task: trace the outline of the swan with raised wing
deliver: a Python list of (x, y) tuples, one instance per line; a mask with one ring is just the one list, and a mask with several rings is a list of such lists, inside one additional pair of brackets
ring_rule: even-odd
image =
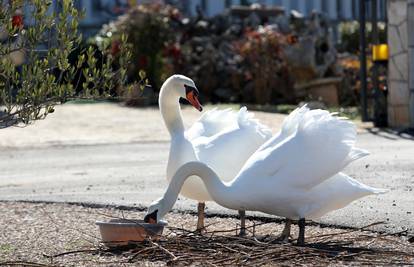
[(298, 244), (303, 244), (305, 235), (305, 219), (313, 219), (318, 218), (331, 211), (344, 207), (356, 199), (373, 194), (384, 193), (388, 190), (374, 188), (363, 184), (352, 178), (340, 172), (349, 163), (366, 155), (366, 151), (354, 147), (356, 136), (356, 130), (353, 123), (322, 110), (310, 110), (305, 106), (294, 111), (285, 121), (281, 131), (263, 145), (250, 157), (241, 170), (231, 182), (223, 182), (211, 167), (201, 162), (190, 162), (184, 165), (177, 171), (172, 179), (164, 196), (149, 207), (145, 220), (153, 219), (159, 221), (172, 207), (183, 184), (189, 176), (197, 176), (201, 178), (213, 200), (219, 204), (230, 209), (258, 211), (292, 219), (299, 220), (299, 231)]
[[(198, 99), (199, 93), (192, 79), (182, 75), (173, 75), (165, 81), (161, 88), (159, 96), (159, 106), (165, 124), (171, 137), (171, 142), (167, 170), (167, 180), (171, 181), (174, 174), (183, 164), (192, 161), (200, 161), (210, 166), (220, 177), (224, 181), (229, 181), (235, 177), (249, 157), (264, 143), (272, 136), (270, 129), (260, 123), (243, 107), (238, 112), (234, 112), (229, 109), (221, 110), (214, 109), (206, 112), (188, 129), (184, 129), (179, 100), (181, 98), (186, 98), (197, 110), (202, 111), (202, 107)], [(198, 217), (197, 230), (204, 228), (204, 202), (212, 200), (200, 178), (192, 175), (183, 185), (180, 193), (186, 197), (198, 201)], [(243, 225), (244, 225), (244, 210), (239, 210)]]

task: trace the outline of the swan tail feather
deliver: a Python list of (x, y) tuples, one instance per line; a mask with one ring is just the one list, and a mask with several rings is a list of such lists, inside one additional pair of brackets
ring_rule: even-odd
[(384, 194), (390, 192), (390, 190), (389, 189), (377, 188), (372, 188), (371, 186), (371, 192), (374, 194)]
[(380, 194), (384, 194), (390, 191), (389, 189), (377, 188), (367, 185), (355, 179), (350, 177), (344, 173), (340, 173), (335, 176), (335, 177), (337, 181), (341, 181), (341, 180), (346, 183), (339, 186), (343, 189), (347, 187), (346, 184), (348, 184), (358, 192), (358, 191), (362, 193), (364, 194), (362, 195)]
[(296, 130), (298, 123), (299, 125), (300, 120), (302, 117), (309, 109), (307, 106), (307, 104), (306, 104), (301, 107), (297, 108), (288, 115), (284, 120), (282, 126), (282, 132), (286, 135), (288, 135), (292, 133)]
[[(358, 188), (364, 192), (368, 195), (373, 194), (384, 194), (390, 191), (389, 189), (377, 188), (364, 184), (352, 178), (348, 177), (346, 178), (356, 187), (354, 188)], [(347, 175), (342, 174), (345, 176)]]
[(364, 157), (369, 155), (371, 153), (368, 151), (363, 149), (357, 148), (354, 147), (351, 151), (349, 155), (349, 158), (353, 161)]
[(362, 158), (369, 155), (370, 153), (366, 150), (358, 148), (352, 147), (351, 151), (350, 152), (344, 162), (343, 168), (344, 168), (352, 162)]

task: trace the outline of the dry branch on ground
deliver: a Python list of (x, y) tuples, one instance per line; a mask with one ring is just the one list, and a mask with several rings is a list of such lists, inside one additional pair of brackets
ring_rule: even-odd
[[(119, 249), (110, 249), (101, 244), (97, 227), (94, 221), (116, 217), (142, 218), (144, 213), (137, 211), (124, 211), (113, 208), (91, 208), (65, 204), (41, 204), (14, 202), (0, 202), (0, 225), (5, 226), (0, 233), (0, 266), (128, 266), (191, 265), (229, 266), (240, 265), (256, 266), (271, 265), (336, 265), (367, 265), (378, 266), (401, 265), (414, 265), (414, 245), (408, 241), (408, 237), (370, 231), (370, 226), (363, 229), (341, 229), (311, 225), (307, 230), (307, 244), (305, 248), (273, 241), (284, 225), (275, 223), (258, 219), (248, 220), (248, 237), (238, 237), (238, 219), (233, 217), (224, 218), (214, 217), (208, 218), (206, 232), (200, 235), (192, 231), (195, 226), (196, 219), (192, 214), (178, 213), (170, 213), (166, 218), (169, 222), (169, 226), (160, 240), (141, 243)], [(293, 231), (293, 238), (297, 233)]]

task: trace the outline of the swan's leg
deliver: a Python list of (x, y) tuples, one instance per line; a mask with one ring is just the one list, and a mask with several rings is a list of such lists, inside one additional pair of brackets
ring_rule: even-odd
[(284, 228), (282, 232), (278, 238), (279, 241), (288, 242), (291, 234), (291, 225), (292, 221), (290, 219), (286, 218), (285, 224)]
[(204, 214), (205, 207), (205, 203), (201, 202), (199, 202), (198, 205), (198, 216), (197, 227), (197, 231), (200, 232), (204, 229), (204, 222), (205, 212)]
[(305, 241), (305, 220), (306, 219), (303, 218), (299, 219), (298, 223), (299, 229), (299, 234), (297, 242), (297, 244), (301, 246), (304, 245)]
[(241, 225), (239, 236), (244, 236), (246, 235), (245, 218), (245, 212), (244, 210), (240, 210), (238, 211), (239, 213)]

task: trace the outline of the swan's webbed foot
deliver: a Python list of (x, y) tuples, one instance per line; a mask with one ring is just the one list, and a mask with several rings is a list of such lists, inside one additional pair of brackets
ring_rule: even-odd
[(238, 211), (239, 213), (241, 225), (240, 229), (239, 236), (243, 237), (246, 236), (245, 218), (245, 212), (244, 210), (240, 210)]
[(205, 230), (204, 220), (205, 216), (204, 209), (205, 211), (205, 203), (199, 202), (198, 205), (198, 218), (196, 232), (200, 234), (202, 234)]
[(289, 237), (290, 239), (291, 233), (291, 226), (292, 222), (290, 219), (286, 219), (285, 223), (284, 228), (279, 236), (275, 237), (273, 237), (269, 235), (264, 236), (258, 239), (259, 241), (272, 244), (278, 244), (282, 243), (285, 244), (290, 242)]
[(306, 219), (302, 218), (298, 220), (299, 231), (299, 235), (297, 241), (297, 245), (302, 246), (305, 244), (305, 220)]

